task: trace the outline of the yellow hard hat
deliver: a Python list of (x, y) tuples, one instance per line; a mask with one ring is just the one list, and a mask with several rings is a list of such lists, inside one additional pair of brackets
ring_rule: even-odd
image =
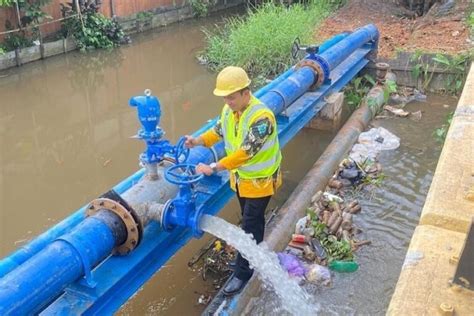
[(251, 82), (245, 70), (239, 67), (232, 66), (228, 66), (221, 71), (218, 75), (216, 81), (216, 87), (213, 92), (215, 96), (227, 96), (233, 93), (249, 86)]

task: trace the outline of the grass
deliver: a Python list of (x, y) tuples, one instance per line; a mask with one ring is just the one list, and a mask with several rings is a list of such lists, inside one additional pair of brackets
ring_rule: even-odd
[(205, 29), (207, 48), (202, 53), (209, 66), (217, 72), (228, 65), (234, 65), (242, 67), (248, 71), (251, 77), (271, 77), (282, 72), (294, 63), (291, 58), (290, 53), (293, 41), (298, 36), (303, 44), (309, 44), (313, 42), (313, 31), (317, 25), (344, 1), (314, 0), (306, 6), (299, 4), (292, 5), (288, 8), (271, 2), (263, 4), (254, 10), (250, 10), (246, 16), (229, 18), (223, 28)]

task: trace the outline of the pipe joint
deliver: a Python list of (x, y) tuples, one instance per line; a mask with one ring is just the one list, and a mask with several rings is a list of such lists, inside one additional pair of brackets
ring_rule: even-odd
[(108, 192), (101, 197), (92, 201), (88, 207), (86, 214), (89, 216), (98, 216), (99, 212), (106, 210), (116, 215), (117, 218), (122, 222), (123, 226), (111, 223), (106, 223), (114, 234), (117, 235), (119, 228), (125, 226), (126, 231), (125, 238), (117, 238), (116, 240), (118, 244), (114, 250), (114, 252), (122, 255), (126, 255), (136, 248), (139, 244), (142, 238), (143, 232), (143, 226), (140, 219), (136, 213), (114, 190)]
[(296, 67), (298, 69), (305, 67), (309, 68), (314, 72), (314, 76), (315, 80), (309, 89), (314, 90), (329, 80), (330, 73), (330, 69), (329, 65), (325, 59), (318, 55), (314, 55), (311, 59), (304, 59), (297, 64)]

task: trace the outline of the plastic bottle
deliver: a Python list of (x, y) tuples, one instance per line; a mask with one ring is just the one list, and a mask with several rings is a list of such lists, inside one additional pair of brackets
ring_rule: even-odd
[(353, 272), (357, 271), (359, 267), (357, 263), (353, 261), (343, 261), (335, 260), (329, 263), (329, 268), (337, 272)]

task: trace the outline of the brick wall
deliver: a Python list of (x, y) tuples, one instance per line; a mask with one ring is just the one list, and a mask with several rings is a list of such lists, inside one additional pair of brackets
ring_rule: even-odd
[[(182, 6), (186, 0), (103, 0), (100, 12), (106, 16), (110, 17), (112, 12), (111, 5), (114, 5), (115, 14), (120, 17), (127, 16), (143, 11), (152, 10), (162, 7)], [(0, 8), (0, 32), (5, 31), (5, 23), (8, 19), (16, 28), (17, 24), (16, 12), (14, 8)], [(44, 7), (42, 10), (54, 18), (52, 19), (57, 19), (61, 18), (60, 3), (65, 3), (69, 1), (65, 0), (53, 0), (50, 4)], [(55, 22), (41, 27), (41, 31), (44, 37), (59, 30), (61, 26), (61, 22)]]

